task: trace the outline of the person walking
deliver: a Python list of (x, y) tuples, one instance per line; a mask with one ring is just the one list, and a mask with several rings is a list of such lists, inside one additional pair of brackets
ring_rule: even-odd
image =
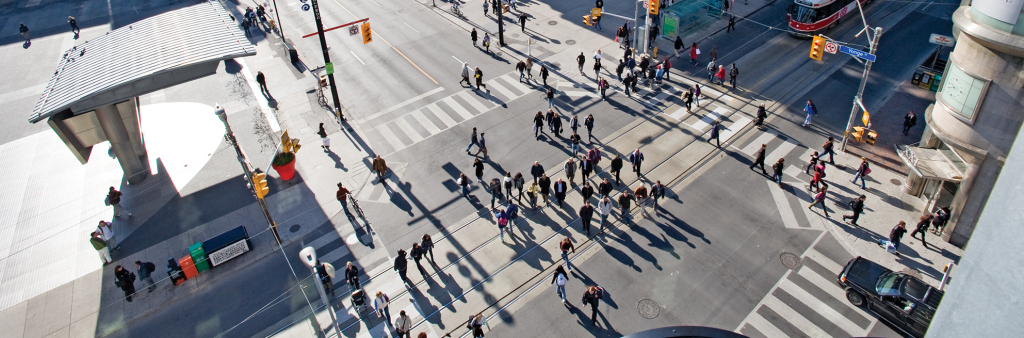
[(347, 198), (350, 191), (344, 187), (340, 181), (337, 185), (339, 190), (336, 193), (336, 198), (342, 206), (343, 210), (346, 214), (350, 214), (347, 208)]
[(548, 78), (549, 74), (549, 73), (545, 65), (542, 64), (539, 73), (540, 71), (540, 75), (542, 78), (544, 87), (545, 86), (547, 86), (546, 79)]
[(532, 58), (528, 57), (527, 56), (526, 63), (527, 79), (530, 80), (532, 79), (532, 71), (533, 63)]
[(696, 42), (693, 42), (690, 49), (690, 54), (691, 64), (694, 65), (698, 65), (699, 63), (698, 59), (700, 52), (698, 46)]
[(694, 92), (693, 99), (696, 106), (696, 107), (700, 107), (700, 103), (699, 102), (700, 98), (702, 95), (700, 87), (700, 85), (695, 83), (693, 88)]
[(515, 69), (519, 72), (519, 82), (522, 83), (523, 79), (525, 76), (525, 71), (526, 67), (525, 66), (525, 62), (521, 59), (516, 65)]
[(327, 135), (328, 135), (325, 129), (324, 124), (325, 123), (320, 123), (319, 125), (319, 129), (317, 133), (321, 138), (322, 142), (322, 149), (326, 152), (330, 152), (329, 145), (330, 147), (330, 140)]
[(538, 178), (540, 178), (542, 174), (543, 176), (544, 170), (543, 166), (539, 164), (539, 161), (535, 161), (534, 165), (531, 168), (531, 174), (533, 177), (533, 183), (537, 183)]
[(598, 15), (593, 17), (593, 22), (596, 27), (596, 28), (598, 31), (602, 31), (602, 28), (600, 23), (601, 19), (601, 15)]
[(111, 206), (113, 206), (115, 214), (115, 217), (121, 217), (122, 213), (127, 213), (130, 218), (133, 214), (125, 208), (120, 204), (123, 193), (119, 191), (114, 187), (112, 185), (109, 189), (107, 199)]
[(479, 313), (474, 316), (471, 315), (468, 322), (467, 327), (472, 333), (474, 338), (479, 338), (484, 337), (483, 327), (485, 322), (484, 318), (482, 314), (483, 313)]
[(729, 33), (731, 31), (735, 30), (735, 15), (731, 14), (730, 14), (727, 28), (727, 33)]
[[(588, 142), (593, 139), (592, 138), (592, 131), (594, 127), (594, 124), (595, 120), (592, 114), (588, 114), (588, 115), (584, 120), (584, 125), (587, 130), (588, 134)], [(605, 89), (607, 89), (607, 81), (605, 81)], [(604, 89), (602, 89), (602, 95), (604, 95)]]
[[(521, 198), (523, 194), (523, 192), (525, 181), (523, 176), (519, 171), (513, 176), (512, 181), (513, 187), (517, 190), (518, 194), (517, 195), (517, 201), (521, 202)], [(511, 196), (511, 192), (509, 192), (509, 196)]]
[(554, 113), (552, 110), (552, 114), (553, 118), (551, 122), (552, 124), (552, 129), (556, 136), (561, 137), (560, 133), (563, 131), (562, 124), (562, 120), (560, 114)]
[(775, 181), (779, 187), (782, 187), (781, 182), (782, 177), (784, 168), (784, 158), (780, 158), (776, 163), (772, 165), (773, 171), (772, 181)]
[[(905, 227), (906, 223), (903, 221), (899, 221), (897, 225), (891, 230), (889, 237), (889, 242), (893, 247), (894, 251), (898, 249), (900, 245), (902, 237), (907, 231)], [(896, 255), (900, 254), (897, 252), (892, 252)]]
[(563, 168), (568, 179), (570, 184), (575, 185), (574, 180), (575, 175), (576, 171), (576, 165), (573, 157), (571, 157), (563, 164)]
[(850, 207), (852, 211), (852, 214), (848, 216), (846, 215), (842, 216), (844, 222), (848, 219), (851, 219), (850, 225), (858, 226), (857, 221), (864, 209), (864, 202), (866, 199), (866, 195), (860, 195), (858, 198), (850, 202)]
[(261, 93), (265, 95), (267, 97), (272, 97), (266, 84), (266, 79), (264, 74), (260, 71), (257, 73), (256, 80), (260, 87)]
[(820, 188), (817, 194), (812, 202), (808, 207), (808, 209), (812, 209), (812, 207), (816, 205), (820, 205), (826, 218), (830, 218), (829, 217), (825, 203), (825, 200), (827, 196), (827, 192), (828, 188), (827, 186)]
[(713, 57), (706, 67), (707, 77), (709, 81), (709, 82), (713, 84), (714, 78), (715, 73), (716, 73), (718, 67), (717, 66), (716, 61)]
[(581, 74), (581, 75), (585, 75), (583, 71), (583, 69), (585, 61), (585, 57), (583, 52), (582, 52), (577, 56), (576, 60), (578, 64), (578, 68)]
[(457, 183), (461, 188), (462, 196), (464, 197), (468, 197), (468, 192), (469, 180), (467, 176), (463, 173), (460, 173)]
[(565, 262), (565, 266), (569, 273), (572, 271), (572, 266), (568, 255), (571, 250), (571, 253), (575, 253), (575, 247), (569, 237), (564, 237), (562, 241), (560, 242), (559, 247), (561, 251), (561, 257)]
[(948, 206), (943, 206), (937, 210), (933, 219), (931, 232), (936, 235), (940, 237), (944, 235), (944, 228), (951, 216), (950, 209)]
[(911, 238), (916, 238), (916, 236), (919, 232), (921, 235), (921, 240), (924, 247), (927, 248), (927, 244), (925, 240), (925, 235), (928, 231), (927, 230), (931, 224), (933, 220), (934, 216), (930, 214), (925, 214), (920, 217), (915, 229), (911, 234)]
[(621, 212), (621, 219), (625, 221), (625, 220), (629, 218), (628, 214), (631, 207), (630, 203), (633, 199), (633, 197), (630, 193), (629, 189), (626, 189), (623, 193), (619, 195), (618, 202)]
[(580, 194), (584, 201), (588, 201), (593, 195), (594, 194), (594, 190), (590, 183), (585, 181), (580, 189)]
[(835, 153), (834, 150), (834, 137), (830, 136), (826, 142), (824, 142), (822, 146), (823, 150), (819, 158), (823, 163), (823, 158), (825, 155), (829, 155), (829, 160), (830, 164), (835, 165), (834, 158)]
[(634, 194), (636, 201), (637, 206), (640, 210), (641, 218), (648, 218), (648, 213), (646, 209), (646, 205), (648, 204), (648, 190), (642, 182), (639, 186), (634, 192)]
[(524, 34), (525, 32), (525, 25), (526, 23), (528, 18), (526, 13), (525, 12), (521, 12), (519, 17), (519, 21), (521, 25), (521, 30)]
[(535, 180), (527, 189), (526, 191), (531, 208), (531, 210), (536, 210), (537, 194), (540, 193), (540, 188)]
[(562, 203), (564, 200), (568, 189), (568, 185), (561, 179), (558, 179), (554, 185), (554, 193), (559, 207), (562, 207)]
[(592, 312), (591, 321), (592, 319), (592, 325), (597, 325), (597, 321), (596, 319), (598, 311), (599, 304), (601, 299), (603, 299), (603, 288), (596, 286), (587, 286), (586, 290), (583, 296), (583, 305), (590, 305)]
[(421, 247), (419, 243), (414, 242), (410, 251), (410, 254), (414, 261), (419, 271), (424, 278), (427, 276), (427, 271), (422, 267), (421, 261), (425, 254), (425, 250)]
[(815, 170), (810, 183), (808, 190), (813, 191), (812, 189), (818, 188), (820, 183), (821, 188), (829, 186), (822, 180), (825, 176), (824, 171), (824, 165), (819, 163), (819, 164), (815, 166)]
[(136, 275), (128, 270), (123, 268), (121, 265), (117, 265), (114, 272), (115, 278), (115, 285), (120, 288), (121, 288), (124, 293), (125, 300), (128, 302), (132, 302), (132, 296), (136, 291), (134, 286), (134, 282), (136, 279)]
[(802, 126), (805, 126), (811, 123), (813, 116), (817, 114), (816, 107), (813, 103), (813, 101), (812, 100), (808, 100), (803, 110), (806, 115), (805, 121), (804, 122)]
[(486, 144), (485, 133), (481, 131), (479, 138), (479, 145), (477, 153), (473, 156), (481, 154), (479, 153), (483, 151), (483, 156), (485, 159), (488, 158), (488, 150)]
[(482, 40), (482, 45), (485, 49), (486, 52), (489, 53), (489, 47), (491, 43), (491, 38), (489, 35), (489, 33), (485, 32), (485, 34)]
[[(486, 89), (487, 88), (486, 84), (483, 84), (482, 79), (482, 71), (478, 68), (480, 67), (476, 67), (475, 70), (474, 75), (476, 83), (476, 90), (480, 90), (481, 85), (482, 86)], [(485, 37), (485, 42), (486, 42), (490, 39), (487, 37)]]
[(518, 218), (519, 207), (514, 203), (510, 199), (508, 205), (505, 210), (508, 215), (509, 219), (509, 229), (510, 235), (512, 232), (511, 226), (514, 226)]
[(587, 232), (589, 237), (591, 224), (594, 212), (594, 208), (590, 203), (589, 199), (585, 199), (583, 206), (579, 209), (579, 213), (582, 224), (583, 230)]
[[(30, 36), (29, 29), (24, 23), (20, 23), (19, 27), (19, 31), (25, 40), (24, 44), (29, 44), (30, 42)], [(248, 32), (246, 29), (246, 33), (248, 36)]]
[(110, 254), (108, 244), (102, 239), (101, 235), (97, 232), (91, 232), (89, 240), (90, 243), (98, 253), (102, 261), (104, 266), (112, 262), (113, 261)]
[(609, 87), (609, 85), (607, 81), (602, 77), (598, 79), (598, 85), (599, 91), (601, 95), (602, 100), (606, 99), (606, 92)]
[(542, 174), (542, 176), (539, 181), (540, 191), (545, 205), (550, 205), (549, 201), (549, 197), (551, 193), (551, 182), (550, 178), (546, 174)]
[(717, 60), (718, 53), (717, 46), (718, 45), (714, 45), (711, 50), (709, 56), (712, 60)]
[(406, 313), (405, 310), (401, 310), (399, 316), (395, 321), (394, 325), (398, 338), (411, 338), (412, 321)]
[(482, 162), (479, 158), (473, 160), (474, 161), (473, 166), (475, 170), (475, 175), (477, 178), (479, 183), (483, 184), (482, 178), (483, 174), (484, 166)]
[(862, 162), (861, 162), (859, 167), (851, 183), (856, 184), (858, 177), (861, 181), (861, 188), (866, 190), (865, 178), (871, 171), (866, 157), (861, 157)]
[(470, 71), (467, 63), (464, 62), (463, 67), (461, 74), (462, 80), (459, 81), (460, 86), (464, 83), (472, 88), (472, 84), (469, 79), (470, 73)]
[(506, 172), (505, 176), (501, 179), (502, 184), (505, 190), (505, 194), (510, 198), (514, 195), (512, 193), (513, 183), (513, 179), (510, 172)]
[(112, 250), (117, 250), (119, 247), (116, 242), (115, 238), (115, 234), (112, 228), (112, 223), (106, 221), (100, 220), (98, 224), (96, 231)]
[(907, 115), (905, 116), (905, 120), (903, 124), (903, 134), (906, 136), (911, 128), (915, 126), (917, 123), (917, 117), (913, 111), (909, 111)]
[(754, 162), (749, 166), (749, 170), (753, 170), (755, 166), (760, 166), (764, 175), (767, 175), (765, 168), (766, 144), (762, 144), (762, 145), (756, 154)]
[(570, 119), (569, 124), (570, 128), (574, 134), (576, 133), (579, 127), (579, 123), (578, 116), (573, 115)]
[(720, 85), (724, 85), (724, 81), (726, 76), (726, 71), (724, 67), (724, 65), (719, 65), (716, 74), (716, 78), (717, 76)]
[(819, 157), (819, 155), (817, 151), (813, 151), (813, 152), (810, 157), (808, 164), (805, 169), (805, 173), (809, 175), (811, 175), (811, 169), (816, 167)]
[(593, 68), (595, 72), (595, 80), (597, 80), (600, 76), (601, 65), (601, 61), (598, 57), (598, 59), (595, 59)]
[(666, 81), (670, 80), (670, 76), (672, 67), (671, 59), (667, 56), (666, 56), (663, 61), (663, 65), (664, 76)]
[(491, 199), (491, 210), (495, 209), (494, 202), (500, 199), (502, 195), (501, 188), (501, 184), (498, 178), (493, 178), (488, 186), (488, 190), (491, 194), (492, 198)]
[(544, 132), (543, 131), (543, 127), (545, 119), (541, 111), (538, 111), (533, 120), (533, 130), (535, 134), (535, 139), (539, 139), (539, 134)]
[(644, 159), (644, 155), (638, 148), (634, 150), (636, 151), (630, 153), (629, 157), (629, 161), (632, 165), (632, 170), (638, 175), (636, 176), (641, 176), (641, 164)]
[(385, 175), (388, 169), (386, 162), (382, 157), (378, 154), (372, 162), (372, 169), (375, 171), (380, 182), (383, 183)]
[(560, 265), (556, 267), (551, 284), (556, 284), (556, 294), (560, 297), (563, 304), (567, 303), (566, 302), (566, 298), (565, 287), (568, 278), (568, 274), (563, 267)]
[(657, 210), (659, 206), (659, 199), (663, 198), (665, 194), (666, 189), (658, 179), (656, 182), (651, 188), (651, 197), (653, 201), (655, 214), (657, 214)]
[(499, 229), (499, 235), (503, 243), (504, 241), (504, 236), (505, 230), (509, 223), (509, 217), (505, 209), (500, 208), (494, 212), (494, 216)]
[[(657, 25), (655, 25), (650, 29), (648, 38), (649, 40), (647, 45), (648, 49), (649, 49), (655, 46), (654, 45), (655, 40), (659, 34), (659, 29)], [(657, 22), (656, 19), (655, 22)]]
[(389, 311), (390, 300), (388, 295), (381, 291), (377, 291), (375, 295), (373, 302), (373, 308), (380, 318), (386, 319), (385, 323), (390, 324), (392, 323), (391, 317)]
[(613, 158), (611, 162), (611, 166), (610, 170), (615, 177), (616, 185), (621, 184), (620, 173), (623, 166), (623, 161), (620, 155), (616, 154), (614, 158)]
[(729, 72), (730, 80), (730, 84), (734, 90), (736, 87), (736, 76), (737, 78), (739, 72), (737, 67), (736, 67), (735, 63), (732, 63)]
[(77, 36), (80, 32), (80, 28), (78, 27), (76, 19), (72, 16), (68, 16), (68, 22), (71, 27), (72, 32)]
[(622, 82), (622, 74), (626, 66), (626, 63), (624, 59), (620, 59), (619, 63), (616, 67), (616, 75), (618, 80)]
[(590, 176), (593, 171), (593, 163), (588, 159), (581, 159), (579, 162), (579, 168), (582, 173), (582, 178), (584, 181), (588, 180)]
[[(553, 107), (554, 92), (552, 88), (548, 87), (546, 91), (546, 97), (549, 105), (549, 109), (550, 111)], [(546, 83), (546, 78), (545, 81)]]
[(755, 126), (759, 128), (763, 126), (764, 121), (767, 117), (767, 114), (766, 109), (764, 104), (762, 103), (758, 108), (755, 119)]
[(600, 183), (599, 183), (597, 191), (601, 197), (608, 197), (610, 194), (612, 190), (612, 186), (608, 179), (609, 178), (604, 178), (602, 182)]
[(580, 147), (581, 137), (574, 131), (572, 135), (568, 138), (571, 143), (572, 155), (575, 156), (578, 152)]
[(396, 256), (394, 260), (393, 269), (398, 272), (400, 278), (403, 282), (407, 282), (411, 284), (411, 280), (408, 279), (407, 274), (407, 260), (406, 253), (403, 249), (399, 249)]
[(688, 88), (690, 89), (685, 90), (682, 95), (682, 99), (681, 99), (685, 106), (687, 110), (687, 114), (692, 112), (691, 107), (692, 101), (693, 103), (694, 95), (693, 88)]
[(490, 6), (492, 5), (490, 1), (489, 0), (485, 0), (484, 2), (483, 0), (483, 10), (485, 14), (485, 16), (489, 16), (488, 11)]
[(601, 199), (597, 207), (598, 212), (601, 218), (600, 229), (600, 233), (604, 233), (604, 226), (606, 221), (612, 210), (612, 205), (609, 197), (606, 195), (601, 198)]
[(139, 280), (143, 281), (144, 285), (148, 285), (148, 292), (150, 293), (156, 290), (156, 286), (154, 281), (151, 275), (157, 269), (154, 263), (148, 262), (136, 261), (135, 263)]
[(546, 115), (545, 115), (548, 128), (553, 133), (555, 132), (554, 125), (555, 114), (552, 109), (549, 109)]
[(674, 42), (674, 57), (678, 59), (680, 57), (680, 53), (685, 45), (682, 40), (681, 37), (677, 36)]
[(716, 141), (717, 143), (716, 147), (721, 148), (720, 141), (720, 131), (719, 133), (720, 124), (717, 120), (714, 125), (712, 127), (710, 131), (709, 138), (707, 142), (711, 144), (711, 141)]
[(631, 98), (631, 93), (630, 89), (634, 79), (632, 72), (633, 71), (627, 71), (625, 78), (623, 79), (624, 89), (623, 89), (626, 96)]
[(359, 276), (359, 269), (351, 261), (347, 261), (344, 273), (344, 277), (347, 284), (349, 285), (351, 289), (356, 290), (360, 289)]

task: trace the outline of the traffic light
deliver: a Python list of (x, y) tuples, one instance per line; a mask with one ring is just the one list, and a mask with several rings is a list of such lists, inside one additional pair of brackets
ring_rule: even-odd
[(819, 36), (814, 36), (813, 38), (810, 52), (809, 57), (818, 61), (822, 60), (823, 49), (826, 42), (826, 38)]
[(583, 17), (585, 25), (588, 26), (592, 26), (591, 17), (590, 15), (584, 15)]
[(364, 22), (361, 26), (363, 40), (364, 44), (366, 44), (372, 42), (372, 35), (370, 26), (369, 22)]
[(649, 6), (648, 10), (650, 15), (658, 15), (660, 7), (659, 0), (650, 0)]
[(502, 4), (502, 14), (507, 13), (508, 13), (510, 9), (508, 4)]
[(255, 192), (257, 198), (262, 199), (269, 193), (269, 188), (267, 187), (266, 174), (264, 173), (256, 173), (252, 175), (253, 184), (253, 188)]

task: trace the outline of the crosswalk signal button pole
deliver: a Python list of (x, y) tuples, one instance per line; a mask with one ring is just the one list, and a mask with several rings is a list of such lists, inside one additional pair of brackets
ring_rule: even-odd
[(589, 15), (584, 15), (583, 17), (585, 25), (588, 26), (592, 26), (591, 20), (591, 16)]
[(269, 193), (269, 188), (267, 187), (266, 174), (264, 173), (255, 173), (252, 178), (253, 182), (253, 188), (255, 192), (257, 198), (262, 199)]
[(810, 52), (809, 57), (815, 60), (820, 61), (822, 60), (823, 49), (826, 42), (826, 38), (819, 36), (814, 36), (813, 38)]

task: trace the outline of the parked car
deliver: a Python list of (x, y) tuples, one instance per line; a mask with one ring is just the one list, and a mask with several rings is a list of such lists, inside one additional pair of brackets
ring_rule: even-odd
[(857, 257), (849, 261), (837, 277), (839, 285), (845, 288), (847, 300), (857, 307), (865, 306), (894, 327), (914, 337), (923, 337), (925, 334), (944, 293), (913, 276), (891, 270), (881, 265), (861, 257)]

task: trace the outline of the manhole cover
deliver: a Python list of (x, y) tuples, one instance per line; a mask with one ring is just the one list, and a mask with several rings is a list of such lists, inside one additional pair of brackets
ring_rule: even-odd
[(551, 25), (557, 25), (558, 22), (556, 21), (549, 21), (548, 24)]
[(301, 226), (298, 224), (293, 224), (289, 229), (290, 232), (294, 233), (300, 230)]
[(513, 33), (515, 34), (511, 34), (511, 37), (516, 38), (517, 38), (521, 35), (517, 33)]
[(791, 253), (785, 252), (780, 255), (780, 260), (784, 266), (792, 270), (797, 271), (801, 266), (801, 261), (800, 257)]
[(912, 269), (908, 267), (905, 267), (901, 272), (907, 275), (912, 276), (916, 278), (921, 279), (921, 276), (919, 271)]
[(565, 43), (567, 45), (573, 45), (577, 42), (574, 40), (566, 40)]
[(660, 306), (654, 301), (650, 299), (643, 299), (638, 302), (637, 309), (641, 316), (647, 319), (653, 319), (657, 317), (660, 313)]

